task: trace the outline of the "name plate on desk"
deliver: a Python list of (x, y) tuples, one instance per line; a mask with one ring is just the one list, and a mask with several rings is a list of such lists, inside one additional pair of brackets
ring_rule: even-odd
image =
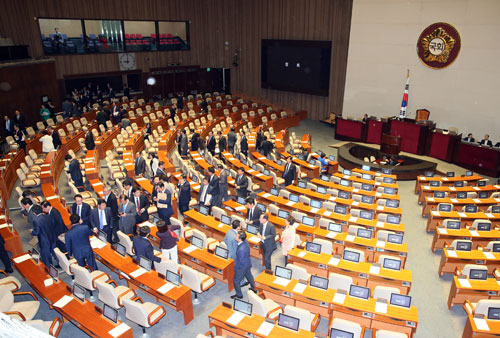
[(457, 278), (459, 283), (461, 287), (466, 288), (470, 288), (472, 287), (468, 279), (466, 278)]
[(242, 313), (237, 311), (235, 311), (226, 321), (230, 324), (235, 326), (239, 324), (239, 322), (246, 316)]
[(125, 323), (121, 323), (121, 324), (114, 328), (108, 332), (111, 336), (115, 337), (115, 338), (121, 335), (125, 332), (131, 328)]
[(346, 298), (346, 294), (338, 292), (336, 292), (332, 300), (332, 302), (340, 304), (343, 304)]
[(382, 314), (386, 314), (387, 312), (387, 308), (388, 306), (386, 302), (381, 302), (377, 301), (375, 307), (375, 312), (382, 313)]

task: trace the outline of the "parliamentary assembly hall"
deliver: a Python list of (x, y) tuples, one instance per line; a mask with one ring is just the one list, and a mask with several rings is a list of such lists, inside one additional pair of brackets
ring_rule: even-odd
[(499, 120), (500, 0), (0, 0), (0, 338), (90, 337), (233, 338), (487, 338), (500, 337), (500, 124)]

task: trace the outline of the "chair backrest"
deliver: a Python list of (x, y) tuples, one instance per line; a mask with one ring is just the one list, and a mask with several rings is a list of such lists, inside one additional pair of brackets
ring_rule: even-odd
[(400, 290), (397, 288), (382, 286), (378, 285), (380, 286), (375, 286), (373, 294), (373, 298), (386, 300), (388, 302), (390, 301), (391, 295), (392, 293), (399, 294), (400, 294)]
[(216, 206), (213, 206), (212, 209), (212, 213), (214, 218), (220, 221), (222, 215), (227, 215), (227, 212), (223, 209)]
[(343, 319), (339, 318), (334, 318), (332, 321), (330, 328), (333, 328), (348, 332), (353, 333), (353, 338), (361, 338), (361, 336), (362, 328), (360, 324)]
[(249, 289), (247, 293), (248, 297), (248, 301), (252, 304), (252, 312), (260, 316), (265, 317), (267, 316), (268, 309), (266, 307), (264, 299), (260, 298), (257, 294), (250, 290)]
[(154, 264), (155, 266), (155, 270), (159, 273), (166, 275), (167, 270), (169, 270), (177, 274), (179, 273), (179, 269), (180, 265), (175, 261), (171, 260), (163, 259), (159, 262), (155, 262)]
[(61, 267), (65, 273), (69, 275), (73, 275), (73, 274), (70, 268), (70, 264), (68, 259), (67, 259), (66, 255), (61, 252), (59, 248), (55, 248), (54, 251), (58, 260), (58, 262)]
[(496, 244), (500, 244), (500, 241), (492, 241), (488, 242), (488, 243), (485, 248), (491, 250), (493, 250), (493, 246)]
[(380, 255), (377, 261), (382, 267), (384, 264), (385, 259), (397, 260), (401, 262), (401, 259), (399, 257), (390, 255)]
[(145, 327), (149, 327), (148, 317), (148, 313), (144, 305), (139, 302), (126, 298), (123, 299), (123, 304), (126, 310), (126, 317), (130, 320), (136, 323), (141, 326)]
[(329, 274), (329, 282), (328, 286), (330, 289), (339, 290), (343, 290), (347, 292), (349, 291), (350, 287), (353, 283), (353, 281), (352, 277), (332, 272), (332, 273)]
[(0, 312), (8, 312), (14, 303), (14, 296), (7, 285), (0, 285)]
[(482, 315), (487, 316), (489, 308), (492, 307), (496, 308), (500, 307), (500, 300), (494, 299), (483, 299), (478, 301), (475, 307), (474, 311), (474, 315)]
[(416, 112), (416, 120), (419, 121), (424, 121), (429, 119), (430, 113), (427, 109), (418, 109)]
[(208, 242), (206, 234), (197, 229), (193, 229), (192, 232), (193, 232), (193, 236), (195, 236), (201, 239), (202, 239), (203, 243), (203, 248), (206, 249), (208, 245)]
[(483, 223), (489, 223), (490, 225), (491, 230), (493, 228), (492, 226), (492, 222), (489, 220), (479, 219), (475, 219), (477, 220), (474, 220), (471, 227), (476, 229), (478, 228), (478, 224)]
[(185, 265), (181, 265), (180, 268), (180, 272), (182, 276), (182, 284), (188, 287), (193, 291), (198, 293), (202, 293), (201, 286), (201, 280), (200, 276), (198, 272), (192, 268)]
[(88, 270), (87, 269), (76, 264), (75, 264), (71, 266), (71, 271), (73, 272), (75, 279), (74, 278), (75, 282), (76, 283), (89, 290), (95, 290), (94, 286), (92, 284), (92, 279), (90, 274)]
[(311, 326), (312, 318), (313, 317), (309, 311), (301, 308), (289, 305), (286, 305), (284, 309), (284, 314), (294, 317), (299, 319), (299, 328), (306, 331), (310, 331), (311, 330)]
[(286, 265), (286, 269), (287, 268), (292, 270), (292, 278), (295, 279), (307, 281), (309, 280), (310, 275), (305, 268), (290, 263)]
[(18, 168), (16, 171), (16, 173), (21, 180), (26, 180), (26, 177), (24, 173), (21, 168)]
[(117, 232), (118, 240), (119, 238), (119, 243), (125, 247), (126, 249), (127, 254), (131, 255), (132, 257), (134, 254), (133, 249), (133, 245), (131, 240), (129, 236), (119, 230)]
[(96, 280), (96, 282), (95, 282), (98, 292), (98, 296), (99, 300), (115, 309), (117, 309), (121, 307), (118, 303), (118, 296), (116, 292), (114, 287), (112, 285), (101, 280)]
[(314, 238), (316, 239), (313, 239), (313, 243), (316, 243), (321, 245), (321, 253), (332, 254), (333, 250), (332, 241), (318, 238)]
[(471, 264), (466, 264), (463, 269), (462, 271), (462, 275), (467, 276), (469, 279), (471, 270), (484, 270), (487, 274), (488, 269), (487, 267), (483, 265)]
[(388, 236), (390, 234), (395, 234), (395, 232), (386, 230), (379, 230), (376, 235), (377, 239), (383, 241), (387, 242)]

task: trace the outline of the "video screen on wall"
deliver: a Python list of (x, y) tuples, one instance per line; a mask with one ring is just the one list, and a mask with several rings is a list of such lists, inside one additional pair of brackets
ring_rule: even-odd
[(189, 50), (189, 21), (141, 21), (125, 20), (71, 19), (38, 18), (44, 54), (74, 54), (97, 53), (156, 51), (170, 51)]
[(261, 47), (261, 87), (263, 88), (297, 92), (316, 95), (328, 96), (330, 75), (331, 47), (331, 41), (289, 40), (271, 40), (263, 39)]

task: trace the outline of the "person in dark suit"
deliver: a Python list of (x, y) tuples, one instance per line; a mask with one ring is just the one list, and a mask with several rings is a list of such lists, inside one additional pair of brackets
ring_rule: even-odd
[(92, 228), (93, 232), (97, 234), (98, 230), (102, 231), (107, 234), (106, 238), (109, 243), (113, 242), (112, 241), (113, 218), (112, 215), (111, 210), (107, 205), (105, 199), (100, 199), (96, 202), (98, 203), (96, 208), (92, 209), (90, 216), (90, 227)]
[(154, 262), (161, 262), (161, 258), (154, 255), (154, 251), (150, 241), (147, 237), (150, 232), (150, 228), (147, 226), (142, 226), (139, 230), (139, 236), (135, 236), (133, 240), (133, 248), (135, 252), (137, 260), (142, 256)]
[(259, 226), (260, 215), (262, 214), (262, 210), (257, 206), (254, 199), (250, 197), (249, 197), (245, 199), (247, 211), (245, 221), (246, 224), (251, 224), (257, 226)]
[[(157, 192), (157, 196), (154, 197), (154, 201), (158, 203), (157, 204), (158, 215), (161, 219), (165, 221), (167, 225), (171, 225), (170, 218), (173, 213), (171, 198), (171, 193), (165, 186), (163, 182), (159, 182), (157, 186), (158, 187)], [(164, 198), (162, 194), (166, 194)]]
[(237, 139), (236, 132), (235, 134), (235, 130), (232, 126), (230, 130), (228, 133), (227, 137), (228, 145), (228, 149), (230, 153), (234, 153), (234, 147), (236, 143)]
[(24, 132), (20, 129), (19, 125), (14, 125), (14, 132), (13, 136), (15, 141), (18, 143), (19, 149), (23, 149), (25, 152), (26, 154), (26, 145), (25, 136)]
[(180, 155), (183, 156), (187, 156), (187, 155), (189, 148), (188, 140), (185, 129), (184, 128), (181, 132), (180, 145)]
[(85, 141), (84, 140), (86, 149), (88, 150), (92, 150), (95, 148), (95, 144), (93, 135), (90, 129), (86, 132)]
[(176, 104), (178, 108), (178, 109), (182, 110), (183, 108), (183, 98), (182, 93), (178, 92), (180, 93), (177, 93), (177, 104)]
[(120, 107), (114, 102), (113, 102), (111, 111), (113, 124), (117, 125), (120, 123), (121, 119), (121, 114)]
[(489, 134), (485, 134), (484, 139), (482, 139), (479, 143), (480, 145), (489, 146), (489, 147), (493, 146), (493, 144), (491, 140), (489, 140)]
[(144, 159), (140, 154), (139, 152), (136, 152), (135, 157), (135, 166), (134, 171), (136, 176), (139, 176), (144, 174), (146, 169), (146, 163)]
[(277, 247), (275, 240), (276, 235), (276, 231), (274, 225), (268, 222), (268, 215), (264, 213), (260, 216), (260, 225), (259, 233), (256, 235), (262, 240), (261, 245), (263, 253), (265, 268), (268, 270), (272, 270), (271, 263), (271, 256), (274, 251)]
[(33, 226), (32, 235), (38, 236), (38, 242), (40, 250), (41, 259), (44, 264), (48, 267), (52, 264), (52, 257), (56, 257), (54, 251), (56, 244), (57, 237), (53, 231), (52, 222), (49, 216), (43, 214), (41, 205), (35, 205), (33, 208), (35, 218), (33, 222)]
[(198, 196), (198, 205), (210, 206), (210, 201), (212, 197), (211, 196), (210, 197), (208, 192), (209, 188), (209, 179), (206, 177), (204, 177), (201, 185), (200, 186), (200, 190)]
[(52, 228), (54, 233), (56, 237), (56, 245), (62, 252), (66, 252), (66, 247), (64, 243), (58, 238), (61, 234), (65, 233), (68, 229), (65, 224), (59, 211), (51, 206), (50, 202), (44, 201), (42, 205), (43, 212), (48, 216), (52, 223)]
[(21, 204), (23, 208), (23, 212), (26, 216), (28, 221), (29, 229), (32, 230), (33, 228), (33, 221), (35, 217), (35, 216), (32, 209), (34, 204), (32, 199), (28, 197), (23, 197), (21, 201)]
[(273, 148), (273, 144), (267, 138), (267, 136), (263, 136), (263, 140), (261, 144), (261, 148), (263, 155), (267, 157), (272, 150)]
[(201, 104), (200, 102), (200, 106), (201, 110), (205, 113), (208, 113), (208, 103), (207, 103), (205, 98), (203, 98)]
[(97, 270), (97, 266), (92, 248), (90, 244), (89, 236), (93, 234), (87, 224), (81, 224), (81, 218), (76, 214), (72, 214), (70, 217), (70, 221), (72, 225), (71, 229), (66, 232), (65, 237), (66, 246), (68, 251), (68, 255), (72, 256), (76, 259), (79, 266), (85, 267), (86, 265), (90, 266), (93, 270)]
[(23, 130), (26, 128), (26, 124), (25, 119), (21, 114), (19, 110), (17, 110), (16, 109), (14, 118), (13, 120), (14, 124), (18, 124), (21, 130)]
[(222, 153), (227, 151), (227, 143), (226, 139), (222, 133), (221, 131), (218, 132), (219, 142), (218, 140), (219, 150), (222, 158)]
[(207, 144), (207, 149), (212, 155), (213, 156), (215, 155), (216, 141), (215, 136), (214, 138), (213, 134), (211, 130), (209, 133)]
[(133, 197), (132, 191), (133, 187), (133, 183), (131, 180), (127, 179), (123, 181), (123, 189), (124, 187), (123, 194), (125, 194), (128, 198), (130, 201)]
[(259, 126), (258, 130), (256, 134), (256, 150), (260, 152), (262, 148), (263, 136), (264, 138), (263, 133), (262, 126)]
[(119, 208), (119, 213), (120, 217), (119, 222), (119, 230), (125, 234), (130, 235), (135, 233), (136, 217), (137, 212), (134, 204), (130, 201), (126, 194), (122, 194), (120, 199), (121, 201)]
[(244, 171), (242, 167), (238, 169), (238, 174), (235, 179), (236, 188), (237, 196), (240, 197), (246, 198), (248, 194), (248, 186), (249, 182), (248, 178), (244, 175)]
[(472, 133), (469, 133), (465, 139), (464, 137), (464, 141), (469, 142), (475, 142), (475, 138), (474, 140)]
[(3, 262), (4, 266), (4, 271), (7, 273), (14, 273), (10, 259), (6, 250), (5, 249), (5, 241), (1, 234), (0, 235), (0, 260)]
[(199, 147), (199, 135), (196, 131), (192, 136), (191, 141), (191, 151), (198, 151)]
[(363, 117), (362, 122), (366, 122), (364, 123), (368, 122), (369, 116), (368, 118), (368, 114), (365, 113)]
[(283, 174), (282, 178), (285, 180), (285, 186), (287, 186), (293, 184), (296, 178), (296, 167), (292, 162), (292, 157), (288, 156), (286, 162), (287, 160)]
[(157, 170), (156, 171), (155, 176), (156, 176), (160, 177), (167, 174), (165, 170), (165, 162), (163, 161), (159, 161)]
[(49, 134), (52, 138), (52, 140), (54, 148), (55, 149), (57, 150), (58, 148), (62, 143), (60, 139), (59, 134), (52, 128), (48, 128), (48, 132)]
[(14, 132), (14, 124), (12, 120), (6, 115), (4, 117), (4, 133), (5, 137), (10, 136), (12, 136)]
[(96, 118), (98, 125), (104, 125), (102, 126), (106, 127), (106, 123), (108, 119), (108, 115), (102, 110), (99, 110), (96, 115)]
[(178, 207), (179, 211), (183, 216), (185, 212), (189, 210), (189, 203), (191, 199), (191, 193), (190, 195), (191, 190), (189, 182), (187, 181), (187, 177), (184, 173), (182, 175), (177, 186), (179, 190), (178, 193), (179, 198), (178, 201)]
[(113, 222), (112, 223), (112, 243), (114, 243), (118, 241), (117, 235), (116, 233), (118, 229), (119, 218), (118, 211), (118, 203), (117, 198), (109, 186), (105, 185), (103, 189), (104, 199), (108, 208), (110, 208), (111, 213)]
[(221, 205), (220, 196), (220, 192), (219, 179), (215, 173), (215, 168), (210, 166), (208, 170), (210, 175), (209, 178), (209, 185), (208, 192), (212, 197), (211, 201), (211, 205), (214, 205), (220, 207)]
[(240, 130), (241, 135), (240, 144), (240, 149), (241, 153), (243, 153), (246, 157), (248, 154), (248, 143), (247, 138), (243, 130)]
[(172, 120), (175, 126), (175, 117), (177, 109), (177, 105), (176, 104), (172, 104), (172, 105), (170, 109), (170, 117)]
[(219, 175), (219, 192), (220, 190), (219, 199), (220, 199), (219, 204), (223, 204), (221, 203), (229, 199), (228, 194), (229, 189), (228, 184), (228, 171), (223, 168), (225, 167), (221, 164), (218, 165)]
[(246, 232), (239, 230), (236, 235), (235, 240), (237, 241), (236, 258), (234, 262), (234, 273), (233, 282), (235, 290), (235, 295), (232, 295), (231, 298), (236, 298), (240, 299), (244, 297), (241, 291), (241, 283), (244, 277), (246, 278), (251, 287), (251, 290), (255, 292), (255, 286), (254, 279), (251, 273), (251, 269), (252, 265), (250, 258), (250, 247), (246, 238)]
[(83, 223), (89, 226), (89, 221), (91, 210), (91, 209), (90, 205), (84, 202), (83, 201), (82, 195), (78, 194), (77, 193), (74, 197), (75, 202), (72, 206), (72, 214), (76, 214), (79, 216)]
[(148, 220), (149, 220), (148, 207), (149, 209), (150, 204), (149, 200), (145, 195), (140, 192), (142, 191), (138, 189), (134, 189), (133, 192), (133, 201), (135, 205), (137, 213), (136, 216), (136, 224), (139, 224)]
[(82, 175), (79, 161), (77, 159), (73, 159), (71, 155), (70, 156), (69, 154), (65, 156), (65, 160), (70, 162), (69, 165), (68, 170), (74, 183), (77, 188), (83, 188), (83, 179)]

